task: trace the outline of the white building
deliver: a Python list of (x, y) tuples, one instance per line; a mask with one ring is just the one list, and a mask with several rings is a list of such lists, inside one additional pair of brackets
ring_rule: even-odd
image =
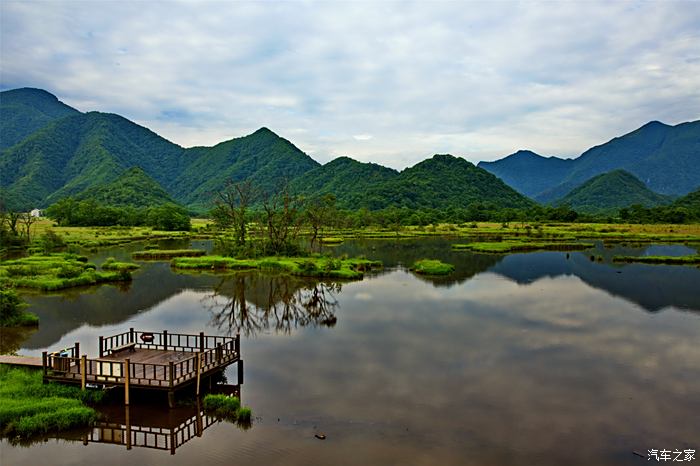
[(42, 213), (43, 212), (39, 209), (34, 209), (30, 211), (30, 216), (35, 217), (41, 217)]

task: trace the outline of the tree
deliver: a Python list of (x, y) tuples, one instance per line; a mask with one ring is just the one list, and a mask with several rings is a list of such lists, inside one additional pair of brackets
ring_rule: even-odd
[(234, 227), (236, 243), (239, 247), (245, 246), (247, 236), (248, 208), (255, 196), (256, 190), (253, 186), (250, 180), (237, 183), (227, 182), (223, 190), (218, 192), (216, 196), (214, 209), (212, 211), (212, 216), (215, 222), (219, 227), (223, 228)]
[(325, 226), (330, 226), (335, 218), (337, 213), (335, 205), (336, 199), (334, 195), (327, 194), (323, 196), (314, 198), (307, 203), (305, 211), (305, 216), (312, 230), (312, 236), (310, 242), (310, 246), (312, 251), (317, 238), (320, 244), (322, 231)]
[(31, 227), (39, 218), (32, 216), (30, 212), (29, 212), (19, 214), (19, 222), (23, 228), (22, 234), (24, 237), (27, 244), (31, 244)]
[(298, 250), (298, 246), (294, 244), (297, 238), (302, 220), (301, 211), (302, 203), (299, 197), (290, 195), (286, 182), (283, 187), (275, 193), (265, 196), (262, 203), (263, 210), (262, 215), (267, 238), (266, 251), (269, 254), (283, 254), (294, 255)]

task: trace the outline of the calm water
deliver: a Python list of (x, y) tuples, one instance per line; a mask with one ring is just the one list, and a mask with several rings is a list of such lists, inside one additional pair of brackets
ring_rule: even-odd
[[(617, 465), (648, 463), (631, 452), (652, 449), (700, 449), (700, 268), (676, 266), (612, 265), (608, 260), (615, 254), (687, 254), (695, 251), (683, 246), (602, 249), (571, 253), (547, 252), (503, 256), (450, 252), (448, 240), (348, 242), (335, 250), (337, 254), (362, 254), (385, 261), (387, 271), (361, 281), (341, 284), (248, 273), (224, 276), (174, 274), (165, 263), (147, 263), (127, 288), (109, 286), (54, 295), (28, 297), (42, 324), (35, 333), (3, 334), (2, 350), (32, 355), (80, 342), (84, 352), (95, 355), (97, 337), (130, 328), (216, 334), (241, 333), (245, 375), (240, 396), (256, 415), (252, 429), (243, 430), (226, 423), (214, 423), (174, 452), (97, 443), (84, 445), (78, 432), (70, 439), (50, 439), (25, 447), (0, 442), (0, 465), (53, 464), (212, 464), (322, 464)], [(197, 417), (195, 406), (171, 411), (152, 401), (131, 406), (129, 416), (132, 426), (173, 428)], [(457, 265), (456, 274), (440, 279), (417, 278), (402, 266), (422, 257), (436, 257)], [(105, 410), (106, 419), (125, 424), (124, 409), (117, 405)], [(98, 264), (107, 255), (128, 257), (129, 249), (115, 249), (94, 258)], [(229, 383), (236, 382), (235, 365), (226, 373)], [(591, 254), (603, 255), (603, 262), (590, 261)], [(314, 433), (325, 433), (327, 440), (314, 439)]]

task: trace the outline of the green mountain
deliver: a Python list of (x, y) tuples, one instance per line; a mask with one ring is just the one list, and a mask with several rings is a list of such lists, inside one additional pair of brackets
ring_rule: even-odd
[(185, 150), (185, 155), (188, 165), (170, 184), (164, 184), (177, 200), (196, 209), (205, 209), (209, 207), (216, 192), (222, 188), (228, 180), (235, 182), (250, 179), (262, 192), (271, 192), (279, 188), (284, 181), (289, 181), (321, 165), (289, 142), (266, 128), (262, 128), (249, 135), (223, 142), (213, 147), (197, 147)]
[(507, 184), (528, 197), (533, 197), (560, 183), (571, 171), (573, 160), (554, 157), (544, 157), (528, 150), (521, 150), (497, 161), (491, 162), (479, 162), (477, 166), (490, 172), (502, 179)]
[(554, 205), (567, 205), (577, 211), (589, 213), (595, 213), (603, 211), (612, 211), (635, 204), (650, 207), (668, 204), (672, 201), (669, 197), (654, 192), (647, 188), (645, 184), (629, 172), (622, 170), (616, 170), (595, 176), (574, 189), (565, 196), (555, 202)]
[(66, 116), (79, 114), (79, 111), (61, 102), (53, 95), (43, 90), (30, 88), (22, 88), (0, 92), (0, 135), (0, 150), (13, 146), (41, 128), (58, 119)]
[(134, 167), (125, 171), (113, 181), (109, 183), (89, 188), (76, 196), (76, 200), (93, 200), (103, 205), (122, 207), (129, 206), (142, 208), (166, 204), (176, 204), (176, 202), (163, 187), (150, 177), (139, 167)]
[(518, 157), (514, 160), (510, 156), (495, 162), (483, 163), (479, 165), (512, 184), (541, 202), (552, 202), (596, 175), (618, 169), (624, 169), (643, 181), (648, 188), (658, 193), (684, 195), (700, 185), (700, 120), (671, 126), (658, 122), (651, 122), (632, 132), (590, 149), (577, 158), (567, 161), (553, 157), (548, 158)]
[(310, 197), (327, 194), (335, 194), (338, 208), (347, 209), (353, 209), (363, 204), (366, 192), (398, 176), (400, 172), (374, 163), (363, 163), (347, 157), (339, 157), (324, 165), (311, 170), (293, 180), (290, 185), (290, 190), (295, 193), (306, 197)]
[(466, 208), (471, 204), (479, 202), (489, 202), (500, 208), (515, 208), (532, 206), (534, 203), (507, 185), (494, 175), (461, 158), (446, 154), (438, 154), (400, 172), (398, 176), (371, 187), (365, 191), (356, 207), (365, 207), (371, 210), (386, 208), (390, 206), (414, 208)]
[(66, 117), (56, 120), (19, 143), (3, 151), (0, 158), (0, 186), (5, 187), (19, 199), (24, 208), (48, 205), (61, 198), (77, 194), (91, 187), (103, 185), (115, 180), (123, 171), (134, 166), (139, 166), (164, 187), (184, 169), (186, 159), (182, 148), (164, 139), (151, 131), (117, 115), (94, 112)]
[(699, 188), (684, 196), (677, 199), (673, 202), (672, 207), (677, 207), (686, 208), (698, 212), (700, 217), (700, 186)]

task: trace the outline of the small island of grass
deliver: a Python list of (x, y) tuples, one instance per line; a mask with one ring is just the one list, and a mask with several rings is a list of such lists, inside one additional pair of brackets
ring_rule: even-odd
[(105, 261), (100, 267), (104, 270), (129, 271), (135, 270), (140, 268), (139, 264), (128, 262), (118, 262), (114, 257), (108, 257)]
[(294, 275), (310, 277), (321, 277), (345, 279), (363, 279), (364, 272), (383, 267), (382, 263), (361, 258), (349, 259), (343, 259), (327, 257), (269, 257), (254, 259), (239, 259), (222, 256), (204, 256), (200, 257), (181, 257), (171, 260), (171, 266), (176, 269), (184, 270), (217, 271), (240, 270), (256, 270), (287, 273)]
[(425, 275), (447, 275), (451, 273), (455, 270), (454, 266), (450, 264), (444, 263), (439, 260), (427, 259), (417, 260), (412, 266), (411, 270), (418, 274)]
[(613, 262), (622, 263), (633, 263), (656, 264), (681, 265), (695, 265), (700, 264), (700, 255), (690, 255), (686, 256), (613, 256)]
[(43, 384), (41, 371), (29, 369), (12, 368), (0, 364), (0, 436), (24, 439), (43, 434), (90, 426), (97, 416), (95, 411), (87, 405), (101, 401), (104, 391), (82, 391), (77, 388), (53, 383)]
[(34, 255), (19, 259), (0, 262), (0, 285), (18, 288), (27, 288), (45, 291), (51, 291), (78, 286), (89, 285), (106, 282), (128, 281), (132, 278), (130, 273), (126, 270), (108, 271), (96, 271), (96, 265), (87, 262), (87, 258), (74, 254), (60, 253), (45, 255)]
[(168, 260), (179, 257), (196, 257), (205, 256), (206, 250), (194, 249), (166, 250), (152, 249), (133, 252), (131, 257), (135, 260)]
[(249, 427), (252, 419), (252, 410), (248, 407), (242, 407), (239, 398), (220, 394), (207, 394), (203, 400), (203, 407), (205, 411), (216, 416), (230, 421), (235, 422), (244, 427)]
[(491, 242), (475, 242), (463, 244), (452, 244), (453, 250), (470, 250), (475, 252), (494, 253), (525, 252), (543, 250), (568, 251), (577, 250), (584, 250), (595, 246), (591, 243), (581, 242), (547, 241), (547, 242), (523, 240)]

